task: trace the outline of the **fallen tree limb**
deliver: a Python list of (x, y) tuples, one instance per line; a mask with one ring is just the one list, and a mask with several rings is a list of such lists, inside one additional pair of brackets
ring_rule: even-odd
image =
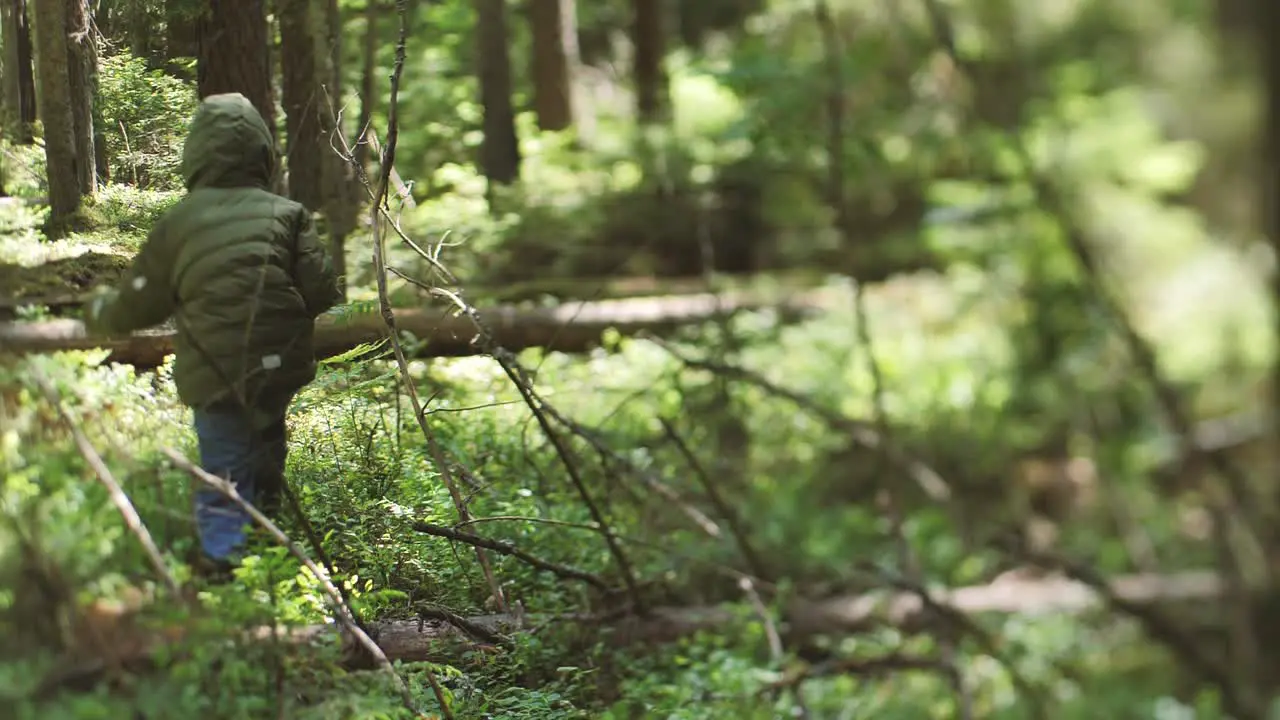
[[(488, 640), (520, 632), (520, 627), (558, 623), (586, 632), (602, 632), (613, 647), (664, 644), (704, 631), (732, 632), (736, 625), (761, 621), (755, 614), (741, 612), (730, 606), (654, 607), (644, 616), (615, 614), (608, 616), (530, 614), (521, 618), (507, 613), (467, 617), (462, 629), (442, 616), (369, 623), (369, 635), (391, 662), (464, 662), (468, 653), (496, 651), (493, 642), (476, 642), (477, 635)], [(1165, 574), (1137, 574), (1111, 579), (1105, 599), (1084, 582), (1058, 577), (1021, 579), (1011, 577), (988, 584), (934, 592), (932, 601), (965, 616), (988, 614), (1046, 615), (1104, 609), (1118, 598), (1134, 608), (1196, 603), (1208, 607), (1223, 594), (1223, 582), (1212, 570)], [(916, 592), (886, 590), (862, 594), (792, 602), (781, 617), (791, 639), (826, 634), (847, 634), (887, 625), (909, 630), (923, 629), (934, 615)], [(372, 656), (358, 648), (357, 640), (332, 623), (284, 629), (265, 627), (249, 631), (249, 640), (290, 643), (300, 648), (312, 643), (343, 642), (345, 664), (354, 669), (373, 669)], [(168, 632), (154, 642), (135, 643), (143, 654), (133, 661), (140, 666), (163, 645), (182, 640), (182, 633)]]
[[(511, 351), (539, 347), (561, 352), (582, 352), (598, 346), (603, 335), (611, 329), (625, 336), (643, 332), (659, 335), (742, 311), (774, 308), (786, 314), (807, 314), (824, 308), (826, 293), (815, 291), (780, 299), (757, 293), (706, 294), (563, 304), (552, 308), (493, 307), (479, 311), (501, 346)], [(142, 331), (126, 338), (89, 337), (79, 320), (64, 319), (42, 322), (0, 324), (0, 352), (19, 355), (105, 348), (112, 352), (107, 361), (147, 368), (159, 366), (174, 349), (175, 332), (170, 327)], [(425, 342), (414, 354), (419, 357), (455, 357), (482, 354), (472, 319), (452, 315), (447, 309), (396, 309), (396, 326)], [(385, 323), (377, 312), (358, 312), (344, 316), (324, 315), (316, 323), (315, 345), (317, 357), (331, 357), (386, 337)]]
[(487, 538), (451, 528), (418, 521), (411, 526), (415, 531), (441, 538), (462, 542), (473, 547), (490, 550), (499, 554), (511, 556), (535, 568), (565, 579), (577, 580), (607, 592), (611, 587), (599, 577), (576, 569), (543, 560), (521, 549), (509, 542)]
[[(1058, 613), (1077, 613), (1106, 607), (1107, 601), (1085, 583), (1064, 578), (1055, 577), (1034, 579), (1005, 579), (986, 585), (965, 587), (934, 593), (934, 601), (964, 615), (997, 614), (1044, 615)], [(854, 633), (885, 625), (914, 630), (927, 623), (929, 614), (917, 592), (885, 591), (826, 599), (793, 601), (783, 617), (792, 637), (836, 633)], [(646, 617), (630, 615), (608, 621), (570, 615), (560, 619), (582, 626), (593, 625), (608, 632), (615, 646), (671, 642), (704, 630), (729, 630), (735, 623), (760, 621), (726, 606), (652, 608)], [(1224, 588), (1216, 572), (1192, 571), (1167, 575), (1143, 574), (1118, 577), (1110, 582), (1111, 593), (1133, 606), (1175, 605), (1219, 598)], [(460, 642), (466, 642), (467, 634), (442, 621), (401, 620), (371, 624), (377, 642), (391, 660), (415, 661), (441, 658)], [(491, 632), (500, 633), (516, 628), (517, 619), (507, 615), (487, 615), (467, 619)], [(314, 637), (325, 630), (319, 627), (298, 630), (299, 637)], [(532, 623), (557, 620), (531, 613), (525, 619)]]

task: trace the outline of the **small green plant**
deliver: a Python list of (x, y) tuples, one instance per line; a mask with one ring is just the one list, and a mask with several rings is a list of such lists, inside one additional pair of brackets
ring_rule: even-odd
[(182, 188), (179, 165), (186, 124), (198, 101), (192, 86), (160, 70), (149, 70), (144, 59), (121, 52), (102, 58), (100, 66), (98, 120), (107, 144), (107, 155), (111, 178), (139, 187), (160, 190), (177, 190)]

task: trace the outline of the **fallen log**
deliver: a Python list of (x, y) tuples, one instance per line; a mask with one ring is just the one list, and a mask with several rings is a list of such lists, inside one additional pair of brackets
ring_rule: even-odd
[[(614, 648), (667, 644), (703, 631), (732, 632), (743, 623), (760, 623), (761, 619), (728, 606), (656, 607), (645, 616), (531, 615), (496, 614), (468, 617), (462, 628), (439, 618), (385, 620), (369, 624), (369, 634), (391, 661), (463, 663), (468, 653), (497, 651), (491, 639), (557, 623), (585, 633), (598, 633)], [(887, 625), (909, 631), (927, 628), (932, 610), (916, 592), (886, 590), (855, 595), (793, 601), (784, 609), (782, 623), (792, 641), (824, 634), (849, 634)], [(1085, 583), (1060, 577), (1006, 577), (984, 585), (936, 591), (930, 596), (934, 604), (967, 616), (990, 614), (1046, 615), (1056, 613), (1078, 613), (1106, 606), (1105, 598)], [(110, 644), (94, 642), (92, 637), (78, 638), (73, 662), (61, 665), (42, 683), (43, 692), (55, 691), (57, 687), (88, 687), (111, 668), (151, 666), (162, 649), (195, 636), (171, 625), (159, 630), (149, 629), (145, 638), (124, 638), (120, 627), (135, 635), (143, 625), (130, 619), (146, 608), (135, 605), (119, 609), (120, 618), (97, 618), (94, 624), (113, 628)], [(1210, 601), (1222, 598), (1224, 584), (1214, 571), (1192, 571), (1168, 574), (1135, 574), (1111, 579), (1108, 590), (1117, 599), (1137, 608), (1188, 606), (1217, 607)], [(370, 659), (334, 623), (288, 628), (261, 627), (248, 631), (247, 641), (286, 642), (300, 649), (315, 644), (341, 643), (343, 663), (353, 669), (371, 669)]]
[[(766, 293), (704, 294), (591, 302), (570, 302), (546, 309), (499, 306), (478, 310), (499, 344), (512, 352), (535, 347), (566, 353), (583, 352), (599, 346), (606, 331), (613, 330), (625, 336), (644, 332), (661, 335), (692, 325), (722, 318), (737, 312), (773, 308), (788, 316), (804, 316), (828, 306), (829, 292), (820, 290), (780, 297)], [(88, 336), (79, 320), (64, 319), (41, 322), (0, 324), (0, 353), (17, 355), (96, 349), (110, 349), (109, 362), (152, 368), (160, 365), (173, 352), (175, 333), (171, 326), (141, 331), (128, 337), (104, 338)], [(456, 316), (446, 309), (409, 308), (396, 310), (397, 327), (422, 341), (414, 354), (419, 357), (456, 357), (480, 354), (475, 327), (469, 318)], [(327, 314), (316, 321), (315, 349), (318, 358), (332, 357), (387, 337), (384, 322), (376, 310), (339, 315)]]
[[(684, 295), (729, 291), (750, 291), (772, 288), (790, 288), (796, 292), (803, 292), (820, 285), (824, 278), (818, 273), (799, 271), (780, 271), (718, 278), (713, 285), (704, 275), (688, 276), (638, 276), (567, 278), (556, 277), (490, 286), (482, 283), (468, 283), (466, 292), (471, 297), (499, 303), (517, 303), (550, 298), (560, 302), (575, 301), (591, 301)], [(0, 319), (11, 320), (19, 308), (28, 307), (46, 308), (55, 312), (81, 308), (92, 296), (89, 292), (0, 297)], [(399, 305), (427, 301), (429, 294), (408, 282), (390, 291), (392, 303)]]
[[(735, 624), (760, 622), (757, 618), (724, 606), (654, 608), (647, 616), (628, 615), (610, 619), (530, 614), (522, 618), (501, 614), (471, 617), (467, 620), (492, 633), (520, 632), (520, 628), (558, 622), (571, 623), (584, 630), (604, 631), (613, 647), (671, 643), (702, 631), (732, 632)], [(879, 591), (817, 600), (797, 600), (788, 606), (782, 619), (792, 639), (827, 634), (851, 634), (886, 625), (909, 631), (926, 627), (930, 614), (919, 594), (902, 591)], [(989, 584), (938, 591), (931, 596), (936, 603), (965, 615), (1001, 614), (1038, 615), (1079, 613), (1105, 606), (1098, 592), (1081, 582), (1060, 577), (1030, 578), (1010, 577)], [(388, 620), (371, 624), (371, 635), (390, 660), (409, 662), (458, 660), (460, 650), (486, 646), (443, 620)], [(1217, 572), (1191, 571), (1172, 574), (1140, 574), (1117, 577), (1109, 585), (1115, 597), (1141, 607), (1181, 605), (1220, 598), (1224, 590)], [(335, 625), (299, 627), (288, 635), (300, 643), (336, 637), (339, 631)], [(350, 651), (346, 656), (354, 667), (366, 662)]]

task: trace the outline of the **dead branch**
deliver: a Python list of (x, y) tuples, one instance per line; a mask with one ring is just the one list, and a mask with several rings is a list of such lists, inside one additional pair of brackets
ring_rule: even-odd
[[(988, 585), (957, 588), (934, 593), (933, 600), (953, 613), (964, 615), (1001, 614), (1044, 615), (1056, 613), (1079, 613), (1108, 606), (1108, 597), (1138, 608), (1195, 604), (1213, 606), (1222, 596), (1222, 582), (1217, 572), (1207, 571), (1164, 575), (1144, 574), (1118, 577), (1102, 584), (1102, 591), (1082, 581), (1065, 578), (1005, 579)], [(785, 606), (781, 620), (797, 640), (818, 635), (854, 633), (889, 625), (911, 633), (927, 627), (933, 614), (925, 610), (919, 592), (885, 590), (861, 595), (798, 600)], [(537, 624), (566, 623), (585, 632), (603, 632), (612, 647), (659, 644), (675, 641), (709, 629), (727, 632), (738, 623), (758, 622), (728, 606), (654, 607), (645, 617), (617, 612), (606, 617), (530, 614), (528, 620)], [(449, 620), (425, 619), (395, 620), (371, 623), (371, 633), (385, 658), (399, 662), (458, 662), (468, 650), (475, 650), (473, 637), (486, 635), (496, 637), (519, 630), (519, 619), (509, 613), (466, 618), (469, 629), (462, 630)], [(298, 646), (335, 637), (333, 624), (291, 628), (260, 628), (249, 632), (250, 638), (290, 643)], [(366, 651), (345, 658), (352, 667), (367, 667), (371, 657)], [(154, 654), (162, 640), (139, 647), (138, 653)]]
[[(551, 308), (493, 307), (483, 310), (495, 342), (514, 353), (534, 346), (556, 352), (577, 353), (599, 347), (606, 332), (611, 330), (628, 337), (644, 332), (659, 337), (731, 313), (777, 307), (807, 313), (823, 309), (828, 293), (816, 291), (782, 300), (757, 293), (739, 293), (718, 297), (713, 294), (568, 303)], [(39, 322), (0, 323), (0, 354), (20, 355), (100, 349), (112, 351), (108, 361), (146, 368), (159, 367), (174, 350), (175, 331), (170, 326), (141, 331), (126, 337), (95, 337), (87, 335), (82, 322), (70, 318)], [(416, 357), (459, 357), (486, 354), (477, 344), (475, 326), (468, 317), (456, 317), (444, 309), (396, 308), (397, 328), (420, 340), (411, 351)], [(379, 313), (355, 311), (326, 314), (317, 320), (314, 343), (317, 358), (336, 356), (366, 344), (383, 341), (388, 333)]]
[[(837, 229), (847, 248), (854, 253), (854, 269), (862, 265), (860, 246), (846, 196), (845, 159), (846, 136), (845, 111), (848, 105), (843, 72), (843, 53), (838, 29), (826, 0), (816, 0), (815, 11), (830, 86), (827, 94), (828, 156), (828, 201), (835, 213)], [(893, 464), (889, 420), (884, 401), (884, 380), (865, 302), (865, 286), (853, 272), (851, 278), (854, 284), (853, 300), (857, 341), (866, 359), (872, 382), (873, 427), (880, 442), (875, 445), (874, 459), (879, 471)], [(882, 485), (887, 503), (899, 559), (906, 573), (918, 582), (922, 606), (935, 614), (939, 609), (924, 585), (918, 557), (905, 534), (903, 506), (894, 481)], [(944, 636), (941, 642), (944, 670), (954, 686), (961, 720), (970, 720), (973, 716), (971, 698), (964, 681), (964, 675), (956, 661), (956, 642), (949, 636)], [(931, 485), (919, 482), (921, 488), (928, 493)]]
[(711, 479), (706, 470), (670, 420), (659, 416), (660, 421), (669, 440), (676, 446), (705, 492), (708, 499), (717, 512), (725, 521), (751, 571), (759, 578), (769, 580), (771, 577), (762, 558), (756, 550), (748, 535), (736, 510), (721, 496), (718, 486)]
[(446, 527), (423, 522), (415, 522), (411, 528), (418, 532), (459, 542), (473, 547), (486, 549), (515, 558), (533, 567), (566, 579), (578, 580), (606, 592), (611, 590), (610, 586), (598, 576), (539, 558), (523, 550), (509, 542), (496, 540)]
[(71, 433), (79, 451), (101, 484), (105, 487), (112, 502), (120, 513), (131, 533), (137, 538), (153, 568), (176, 597), (181, 596), (181, 589), (176, 579), (170, 571), (157, 545), (125, 492), (62, 401), (53, 385), (42, 374), (38, 374), (36, 380), (42, 391), (57, 410), (60, 417)]
[(799, 666), (783, 674), (781, 678), (767, 685), (761, 692), (776, 692), (780, 690), (796, 689), (807, 680), (838, 675), (852, 675), (862, 677), (875, 677), (907, 671), (925, 671), (949, 674), (948, 667), (939, 660), (926, 657), (910, 656), (895, 653), (879, 657), (865, 658), (839, 658), (812, 665)]
[(640, 467), (605, 443), (597, 432), (563, 415), (553, 406), (547, 404), (545, 408), (549, 417), (567, 429), (575, 436), (584, 440), (607, 463), (614, 463), (639, 479), (645, 486), (676, 507), (702, 532), (713, 539), (720, 539), (721, 533), (719, 525), (700, 510), (682, 497), (680, 493), (653, 473)]
[[(400, 82), (403, 70), (407, 27), (406, 9), (398, 4), (400, 15), (400, 35), (391, 82), (388, 113), (387, 145), (382, 149), (381, 172), (377, 188), (373, 193), (373, 259), (380, 312), (390, 339), (402, 383), (411, 401), (416, 421), (426, 441), (430, 455), (450, 495), (460, 522), (470, 520), (470, 514), (453, 476), (451, 465), (432, 428), (409, 368), (407, 357), (399, 337), (397, 318), (388, 294), (383, 223), (399, 135), (398, 115)], [(507, 608), (502, 586), (495, 577), (488, 557), (480, 546), (472, 546), (486, 581), (501, 610), (505, 612)], [(356, 171), (367, 190), (372, 190), (354, 153), (348, 153), (346, 158)]]
[(432, 292), (451, 301), (459, 313), (471, 320), (477, 332), (477, 337), (485, 351), (498, 362), (529, 408), (544, 435), (551, 444), (565, 469), (570, 481), (599, 529), (618, 568), (636, 611), (642, 613), (646, 611), (646, 604), (639, 590), (633, 568), (612, 527), (607, 521), (599, 505), (591, 495), (568, 448), (549, 420), (549, 412), (557, 412), (537, 394), (526, 370), (507, 348), (497, 344), (489, 327), (476, 310), (455, 293), (434, 287)]
[(797, 392), (781, 386), (752, 370), (735, 365), (690, 357), (662, 338), (646, 335), (646, 339), (657, 344), (686, 366), (746, 382), (813, 415), (840, 432), (846, 434), (856, 443), (871, 450), (883, 450), (894, 465), (908, 474), (929, 498), (939, 502), (947, 500), (951, 497), (951, 489), (938, 473), (923, 462), (911, 457), (900, 448), (888, 442), (871, 424), (844, 416)]
[[(1240, 695), (1240, 689), (1226, 668), (1221, 667), (1208, 649), (1196, 641), (1192, 634), (1178, 624), (1157, 604), (1140, 602), (1140, 598), (1125, 594), (1094, 570), (1086, 565), (1061, 557), (1033, 556), (1028, 558), (1032, 562), (1043, 567), (1057, 567), (1073, 579), (1094, 591), (1101, 600), (1116, 611), (1137, 621), (1149, 636), (1169, 648), (1172, 653), (1208, 683), (1217, 686), (1223, 694), (1224, 702), (1239, 717), (1255, 717), (1248, 709), (1251, 703)], [(1224, 581), (1223, 586), (1224, 594), (1233, 592)]]
[[(170, 448), (165, 448), (161, 451), (178, 467), (225, 496), (250, 515), (253, 521), (289, 550), (291, 554), (307, 567), (318, 581), (335, 610), (335, 617), (342, 626), (395, 682), (406, 708), (417, 714), (408, 686), (380, 647), (355, 622), (354, 615), (328, 577), (303, 550), (286, 535), (268, 518), (243, 498), (230, 482), (209, 473), (190, 462), (185, 456)], [(447, 707), (442, 693), (437, 697), (442, 707)]]

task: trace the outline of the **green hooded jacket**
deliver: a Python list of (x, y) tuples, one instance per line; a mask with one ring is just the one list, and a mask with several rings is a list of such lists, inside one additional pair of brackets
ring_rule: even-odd
[(194, 113), (180, 166), (189, 193), (158, 221), (117, 288), (91, 302), (85, 314), (86, 329), (93, 334), (121, 335), (176, 319), (174, 379), (180, 399), (191, 407), (248, 408), (256, 420), (266, 424), (283, 413), (294, 393), (316, 377), (313, 343), (314, 318), (342, 301), (329, 257), (319, 241), (310, 213), (303, 205), (268, 191), (275, 171), (274, 142), (260, 114), (244, 96), (236, 93), (208, 96)]

